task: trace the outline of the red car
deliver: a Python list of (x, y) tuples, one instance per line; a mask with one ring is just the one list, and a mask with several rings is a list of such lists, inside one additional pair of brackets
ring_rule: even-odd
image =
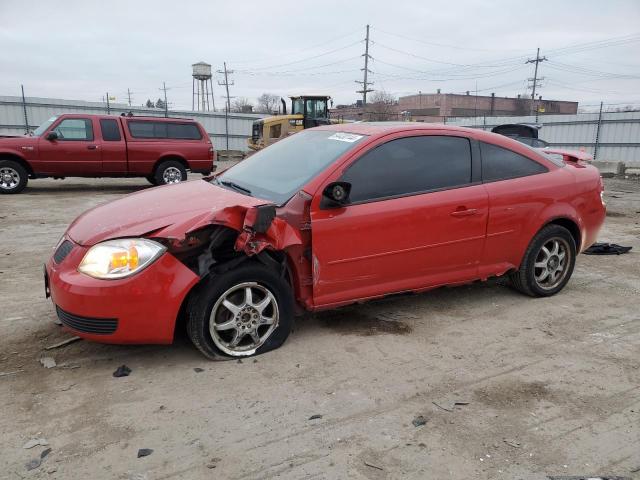
[(121, 343), (172, 343), (177, 319), (185, 319), (191, 340), (207, 357), (226, 356), (239, 357), (262, 353), (281, 346), (290, 332), (294, 313), (327, 309), (404, 292), (420, 292), (446, 285), (457, 285), (507, 274), (518, 291), (541, 298), (561, 291), (572, 274), (577, 254), (594, 242), (605, 217), (601, 179), (594, 166), (547, 157), (514, 140), (492, 133), (444, 125), (364, 123), (326, 126), (306, 130), (274, 144), (212, 178), (135, 193), (85, 212), (71, 224), (46, 266), (45, 281), (61, 322), (76, 334), (94, 341)]
[(0, 139), (0, 193), (10, 194), (22, 192), (30, 179), (46, 177), (62, 178), (67, 177), (145, 177), (154, 185), (174, 183), (186, 180), (187, 170), (207, 175), (212, 172), (215, 153), (208, 135), (201, 125), (192, 120), (171, 118), (67, 114), (52, 117), (35, 130), (33, 135)]

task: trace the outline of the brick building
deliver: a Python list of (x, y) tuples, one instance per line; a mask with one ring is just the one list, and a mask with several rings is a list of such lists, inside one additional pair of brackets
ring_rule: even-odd
[[(339, 106), (331, 111), (332, 116), (355, 120), (395, 120), (408, 119), (420, 121), (441, 122), (443, 117), (461, 116), (465, 117), (478, 116), (490, 116), (529, 115), (531, 108), (531, 99), (519, 96), (515, 97), (500, 97), (495, 95), (479, 96), (468, 94), (446, 94), (440, 93), (426, 94), (420, 93), (399, 98), (397, 103), (387, 106), (383, 109), (378, 108), (375, 104), (367, 104), (366, 113), (361, 106)], [(578, 109), (578, 102), (536, 99), (534, 106), (540, 113), (551, 114), (576, 114)]]

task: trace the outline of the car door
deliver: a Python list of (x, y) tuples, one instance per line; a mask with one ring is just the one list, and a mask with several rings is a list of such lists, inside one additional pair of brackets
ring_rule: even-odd
[(557, 197), (558, 188), (562, 188), (562, 184), (558, 184), (556, 179), (550, 178), (542, 182), (537, 175), (549, 172), (547, 167), (523, 155), (509, 149), (489, 143), (479, 142), (482, 160), (482, 178), (489, 197), (490, 206), (487, 224), (487, 238), (481, 264), (481, 270), (484, 276), (494, 275), (519, 266), (520, 261), (531, 239), (529, 231), (531, 224), (537, 221), (540, 213), (545, 207), (554, 202)]
[[(39, 142), (39, 154), (41, 158), (44, 172), (54, 175), (66, 176), (67, 175), (90, 176), (102, 173), (100, 141), (96, 139), (92, 118), (74, 117), (64, 117), (51, 126), (48, 132), (41, 136)], [(50, 132), (54, 132), (58, 137), (50, 140), (47, 137)]]
[(467, 138), (439, 133), (435, 135), (395, 136), (369, 149), (327, 181), (343, 181), (352, 184), (347, 206), (334, 208), (323, 206), (322, 198), (315, 198), (311, 206), (314, 303), (318, 306), (343, 304), (358, 299), (476, 279), (485, 235), (488, 205), (486, 192), (479, 180), (478, 161), (472, 153), (472, 142)]
[(102, 169), (105, 174), (120, 175), (127, 173), (127, 148), (125, 140), (122, 134), (120, 120), (115, 118), (101, 118), (99, 121), (100, 131), (102, 140), (101, 147), (101, 151)]

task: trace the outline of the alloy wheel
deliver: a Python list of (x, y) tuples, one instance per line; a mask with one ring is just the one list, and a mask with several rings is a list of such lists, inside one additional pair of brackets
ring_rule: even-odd
[(534, 277), (537, 284), (541, 289), (550, 290), (556, 288), (565, 278), (569, 269), (571, 250), (566, 240), (559, 237), (552, 237), (543, 244), (536, 257), (534, 265)]
[(178, 183), (182, 181), (182, 173), (178, 168), (174, 167), (169, 167), (164, 170), (163, 175), (163, 180), (165, 184), (173, 184)]
[(16, 188), (20, 182), (20, 176), (18, 172), (14, 169), (10, 167), (2, 167), (0, 170), (0, 188), (7, 190), (11, 190)]
[(278, 326), (279, 315), (277, 302), (275, 297), (270, 290), (255, 282), (246, 282), (233, 286), (221, 295), (215, 304), (211, 312), (209, 326), (209, 332), (216, 346), (225, 353), (232, 356), (245, 356), (253, 354), (258, 348), (262, 346)]

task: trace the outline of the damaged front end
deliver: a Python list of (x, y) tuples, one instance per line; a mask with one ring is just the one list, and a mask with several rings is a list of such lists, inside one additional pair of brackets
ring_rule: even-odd
[(247, 261), (253, 260), (258, 261), (275, 270), (289, 282), (303, 308), (309, 308), (311, 304), (311, 287), (305, 288), (306, 278), (310, 278), (310, 263), (304, 253), (310, 247), (310, 235), (304, 231), (304, 226), (309, 224), (308, 211), (309, 196), (301, 191), (287, 207), (279, 208), (272, 204), (227, 207), (212, 214), (202, 216), (190, 225), (183, 235), (179, 235), (175, 225), (170, 226), (151, 233), (147, 236), (165, 245), (170, 253), (202, 279), (212, 275), (219, 275), (235, 268)]

